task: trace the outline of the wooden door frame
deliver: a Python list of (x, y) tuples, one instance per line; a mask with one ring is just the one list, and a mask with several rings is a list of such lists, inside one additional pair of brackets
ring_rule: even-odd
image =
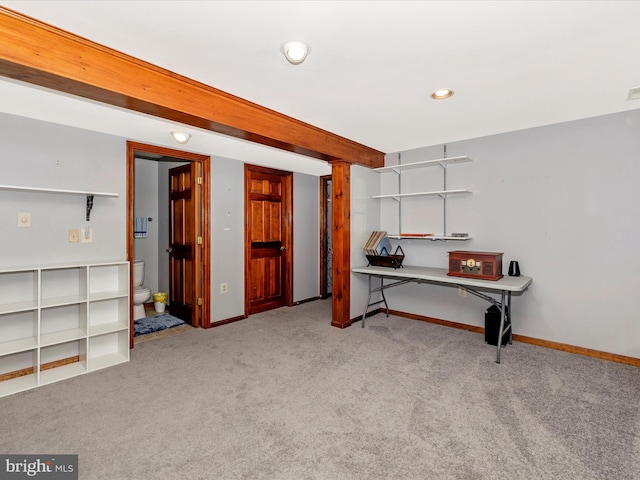
[[(200, 261), (196, 265), (200, 278), (201, 290), (199, 295), (202, 299), (201, 313), (198, 327), (207, 328), (211, 327), (210, 314), (210, 190), (210, 160), (209, 156), (131, 141), (127, 141), (127, 216), (126, 241), (127, 259), (130, 263), (130, 286), (131, 298), (133, 298), (133, 278), (134, 244), (133, 226), (134, 214), (135, 157), (135, 151), (150, 153), (170, 157), (189, 162), (198, 162), (200, 166), (200, 173), (203, 179), (200, 191), (200, 215), (201, 235), (203, 239)], [(133, 302), (129, 302), (130, 334), (130, 348), (134, 348)]]
[(245, 307), (244, 314), (245, 318), (249, 316), (251, 294), (250, 293), (250, 279), (249, 270), (251, 250), (250, 248), (249, 219), (250, 206), (248, 200), (250, 188), (249, 181), (249, 172), (252, 171), (273, 175), (278, 175), (283, 177), (283, 193), (282, 197), (283, 213), (282, 218), (285, 225), (285, 231), (283, 237), (283, 242), (285, 249), (283, 257), (285, 264), (283, 279), (283, 288), (284, 304), (287, 306), (293, 306), (293, 173), (255, 165), (245, 164), (244, 173), (244, 222), (245, 226), (244, 231), (244, 244), (245, 258), (244, 262), (245, 298)]

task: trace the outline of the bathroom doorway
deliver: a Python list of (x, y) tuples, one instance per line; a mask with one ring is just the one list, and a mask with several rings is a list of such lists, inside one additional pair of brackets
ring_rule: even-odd
[[(196, 327), (210, 328), (210, 249), (209, 230), (210, 192), (209, 187), (210, 157), (202, 155), (161, 147), (133, 142), (127, 142), (127, 257), (132, 266), (140, 251), (147, 251), (148, 247), (144, 242), (144, 236), (138, 232), (134, 233), (134, 223), (143, 219), (151, 235), (154, 230), (156, 234), (155, 244), (157, 259), (155, 267), (151, 269), (157, 277), (157, 282), (150, 280), (153, 291), (186, 292), (188, 298), (180, 295), (180, 307), (187, 305), (193, 307), (188, 309), (182, 308), (179, 318)], [(170, 224), (175, 215), (171, 210), (171, 190), (169, 171), (177, 166), (183, 166), (194, 174), (184, 177), (193, 182), (186, 190), (192, 198), (188, 231), (194, 240), (189, 258), (190, 262), (189, 268), (175, 278), (171, 274), (170, 261), (172, 246), (170, 238)], [(156, 182), (157, 212), (154, 218), (143, 210), (135, 212), (138, 216), (134, 218), (134, 203), (139, 206), (141, 192), (136, 192), (136, 188), (143, 189), (140, 184), (147, 184)], [(142, 178), (136, 178), (137, 169), (139, 175), (145, 175), (149, 172), (156, 172), (155, 177), (146, 182), (141, 182)], [(133, 349), (133, 315), (131, 315), (131, 338), (130, 344)], [(171, 311), (171, 293), (168, 304)], [(182, 284), (175, 285), (176, 280)]]

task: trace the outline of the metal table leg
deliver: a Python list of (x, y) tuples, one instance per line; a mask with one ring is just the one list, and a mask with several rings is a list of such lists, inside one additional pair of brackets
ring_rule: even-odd
[(496, 363), (500, 364), (500, 356), (502, 343), (502, 339), (504, 331), (505, 319), (505, 312), (507, 307), (505, 303), (505, 292), (503, 289), (501, 292), (501, 298), (500, 311), (501, 313), (500, 324), (497, 341), (497, 354)]

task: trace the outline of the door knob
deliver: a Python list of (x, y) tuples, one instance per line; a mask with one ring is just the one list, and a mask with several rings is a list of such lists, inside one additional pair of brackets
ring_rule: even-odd
[(280, 251), (286, 251), (286, 247), (282, 246), (280, 247)]
[(167, 251), (165, 252), (172, 253), (173, 249), (170, 247), (171, 248), (167, 248), (166, 250)]

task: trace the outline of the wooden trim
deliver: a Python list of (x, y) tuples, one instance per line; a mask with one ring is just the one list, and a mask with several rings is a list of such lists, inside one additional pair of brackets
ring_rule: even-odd
[[(519, 342), (556, 350), (564, 351), (570, 353), (633, 366), (640, 367), (640, 358), (632, 357), (600, 351), (592, 349), (555, 342), (516, 334), (513, 334), (512, 339)], [(450, 321), (394, 310), (389, 310), (390, 315), (393, 315), (429, 323), (437, 324), (453, 328), (465, 330), (484, 335), (485, 329), (479, 326), (468, 325)]]
[(224, 325), (238, 321), (248, 318), (246, 316), (242, 315), (240, 316), (232, 317), (227, 319), (216, 321), (210, 323), (210, 328), (218, 327)]
[(320, 259), (319, 272), (320, 270), (319, 286), (320, 298), (326, 298), (330, 295), (328, 293), (327, 282), (328, 244), (327, 211), (329, 204), (327, 197), (328, 187), (328, 182), (331, 181), (331, 175), (327, 175), (319, 177), (319, 213), (320, 223), (319, 227), (320, 233)]
[[(80, 356), (74, 356), (63, 359), (58, 360), (40, 365), (40, 371), (43, 371), (62, 366), (70, 364), (80, 362)], [(35, 372), (35, 367), (27, 367), (27, 368), (5, 373), (0, 375), (0, 382), (5, 381), (24, 376), (32, 374)]]
[[(134, 200), (135, 168), (134, 153), (137, 151), (156, 154), (185, 161), (200, 163), (200, 173), (203, 179), (202, 185), (197, 185), (200, 189), (200, 210), (199, 220), (201, 227), (200, 232), (203, 239), (198, 270), (201, 281), (198, 294), (203, 300), (199, 320), (199, 326), (203, 328), (210, 328), (210, 264), (211, 247), (210, 240), (210, 209), (211, 205), (210, 190), (210, 156), (153, 145), (136, 142), (127, 141), (127, 214), (126, 239), (127, 258), (130, 263), (130, 285), (131, 299), (133, 295), (133, 270), (134, 254), (133, 221), (134, 216), (133, 207)], [(129, 308), (130, 328), (130, 348), (134, 348), (133, 304), (131, 300)]]
[(0, 75), (36, 85), (223, 134), (327, 161), (338, 159), (371, 167), (380, 167), (384, 165), (383, 153), (235, 96), (39, 21), (4, 7), (0, 7)]
[(331, 325), (340, 328), (345, 328), (351, 326), (350, 313), (350, 225), (350, 163), (343, 161), (332, 162), (332, 320)]
[[(365, 314), (365, 318), (368, 318), (373, 316), (379, 313), (383, 313), (386, 311), (382, 308), (378, 308), (373, 310), (369, 311)], [(354, 323), (362, 320), (362, 315), (359, 315), (350, 319), (352, 324)]]
[(319, 296), (314, 296), (316, 297), (312, 297), (294, 302), (294, 306), (296, 306), (302, 304), (307, 303), (318, 300), (323, 299)]

